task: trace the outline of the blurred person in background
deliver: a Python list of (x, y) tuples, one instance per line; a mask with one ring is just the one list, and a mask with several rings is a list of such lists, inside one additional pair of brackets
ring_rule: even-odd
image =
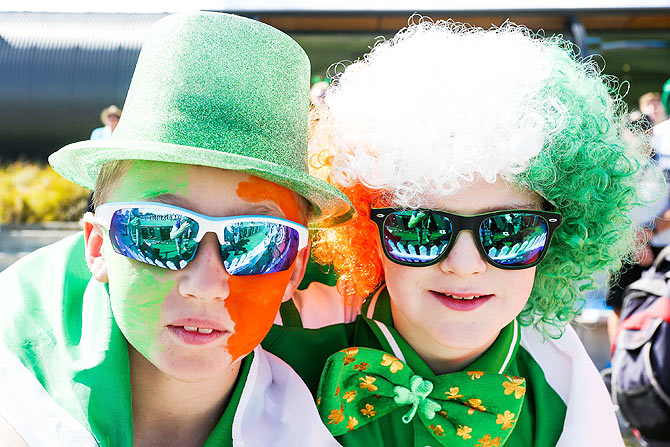
[[(101, 121), (104, 125), (104, 127), (100, 127), (93, 130), (89, 140), (107, 139), (111, 138), (113, 132), (119, 122), (122, 110), (115, 105), (110, 105), (110, 106), (102, 110), (100, 117)], [(91, 192), (88, 200), (87, 211), (92, 212), (94, 211), (93, 206), (93, 193)]]
[[(670, 150), (670, 121), (668, 117), (670, 114), (670, 77), (664, 84), (662, 93), (658, 102), (654, 102), (655, 119), (653, 116), (652, 119), (654, 125), (651, 138), (651, 146), (654, 151), (660, 167), (666, 172), (666, 180), (670, 178)], [(642, 104), (642, 97), (640, 101)]]
[(104, 127), (100, 127), (93, 130), (89, 140), (106, 139), (110, 138), (119, 121), (122, 110), (115, 105), (110, 105), (110, 106), (102, 110), (100, 117), (102, 124), (103, 122)]
[[(310, 101), (313, 106), (318, 107), (323, 104), (326, 91), (328, 89), (329, 83), (324, 80), (319, 80), (313, 84), (310, 90)], [(319, 77), (314, 77), (317, 79), (322, 79)]]
[[(619, 315), (623, 302), (623, 294), (625, 287), (640, 278), (642, 273), (665, 246), (670, 245), (670, 200), (667, 189), (661, 198), (648, 206), (638, 208), (633, 217), (641, 226), (638, 236), (641, 241), (649, 241), (639, 249), (635, 257), (636, 264), (625, 264), (620, 271), (620, 276), (610, 285), (610, 292), (606, 300), (608, 306), (613, 307), (614, 313), (608, 322), (608, 331), (612, 344), (616, 335), (619, 322)], [(629, 116), (630, 124), (641, 132), (637, 135), (624, 131), (624, 138), (629, 145), (640, 146), (640, 150), (650, 152), (657, 165), (662, 171), (666, 181), (670, 180), (670, 120), (667, 119), (670, 108), (670, 78), (663, 87), (663, 95), (656, 92), (649, 92), (642, 95), (639, 99), (639, 111), (633, 111)]]
[[(637, 278), (630, 277), (626, 289), (620, 291), (621, 296), (608, 323), (612, 345), (611, 369), (603, 371), (603, 375), (611, 390), (611, 394), (618, 411), (643, 447), (662, 447), (670, 445), (670, 433), (667, 428), (670, 423), (670, 364), (668, 360), (670, 341), (670, 300), (667, 296), (670, 266), (670, 194), (666, 189), (653, 204), (639, 207), (631, 213), (632, 222), (646, 222), (639, 233), (646, 240), (650, 240), (647, 249), (638, 252)], [(627, 142), (631, 146), (650, 153), (666, 180), (670, 179), (670, 121), (666, 120), (669, 109), (670, 80), (663, 86), (663, 95), (648, 93), (640, 98), (640, 115), (645, 112), (651, 115), (644, 134)], [(649, 172), (643, 172), (639, 180), (643, 189), (656, 177)]]
[(648, 92), (639, 97), (639, 109), (641, 113), (646, 115), (650, 118), (654, 125), (656, 125), (667, 119), (667, 115), (661, 101), (661, 94), (657, 92)]
[[(664, 198), (648, 206), (640, 207), (634, 212), (633, 219), (639, 223), (638, 240), (644, 243), (639, 248), (630, 262), (625, 262), (609, 284), (609, 292), (606, 298), (606, 304), (614, 310), (608, 321), (608, 332), (610, 343), (614, 342), (618, 326), (620, 313), (623, 302), (623, 292), (628, 285), (640, 278), (641, 273), (648, 267), (664, 245), (656, 243), (652, 246), (651, 241), (654, 237), (657, 216), (662, 215), (666, 208)], [(627, 115), (631, 127), (639, 132), (633, 132), (629, 129), (625, 129), (623, 133), (623, 139), (630, 147), (636, 147), (642, 152), (652, 153), (652, 149), (649, 146), (649, 139), (654, 124), (648, 116), (636, 110)], [(640, 179), (644, 182), (644, 173)]]

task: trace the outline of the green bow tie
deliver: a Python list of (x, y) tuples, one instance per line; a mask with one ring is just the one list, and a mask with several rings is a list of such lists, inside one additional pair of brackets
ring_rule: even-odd
[(389, 414), (399, 408), (403, 409), (402, 417), (398, 419), (398, 423), (409, 423), (417, 416), (422, 424), (443, 446), (498, 447), (503, 446), (514, 427), (525, 397), (525, 379), (488, 372), (476, 371), (467, 371), (448, 374), (425, 379), (417, 375), (405, 364), (394, 356), (375, 349), (363, 348), (348, 348), (328, 357), (319, 386), (317, 401), (321, 418), (334, 436), (339, 436)]

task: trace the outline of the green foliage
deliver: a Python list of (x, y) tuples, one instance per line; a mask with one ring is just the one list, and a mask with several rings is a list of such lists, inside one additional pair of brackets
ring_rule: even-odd
[(76, 221), (82, 216), (86, 209), (89, 191), (70, 182), (59, 175), (49, 166), (40, 165), (23, 162), (15, 162), (5, 166), (0, 166), (0, 223), (30, 223), (52, 221)]

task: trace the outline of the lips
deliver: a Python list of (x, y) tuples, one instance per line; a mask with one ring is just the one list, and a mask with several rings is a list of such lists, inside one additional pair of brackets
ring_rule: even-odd
[(222, 324), (207, 319), (189, 318), (178, 320), (166, 326), (169, 331), (181, 341), (189, 345), (203, 345), (213, 342), (229, 333)]
[(495, 296), (492, 294), (484, 294), (471, 292), (463, 293), (446, 292), (430, 291), (430, 294), (438, 300), (442, 304), (451, 309), (459, 311), (470, 311), (480, 307)]

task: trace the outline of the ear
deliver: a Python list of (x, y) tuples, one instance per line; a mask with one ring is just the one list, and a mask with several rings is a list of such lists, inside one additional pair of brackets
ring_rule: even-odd
[(85, 251), (85, 256), (87, 264), (94, 278), (99, 281), (104, 283), (108, 282), (107, 268), (103, 245), (104, 232), (102, 227), (96, 221), (93, 213), (87, 212), (82, 219), (84, 231)]
[(298, 253), (295, 261), (294, 262), (295, 265), (285, 292), (282, 301), (283, 302), (287, 301), (292, 298), (304, 276), (310, 255), (310, 243), (305, 248)]

